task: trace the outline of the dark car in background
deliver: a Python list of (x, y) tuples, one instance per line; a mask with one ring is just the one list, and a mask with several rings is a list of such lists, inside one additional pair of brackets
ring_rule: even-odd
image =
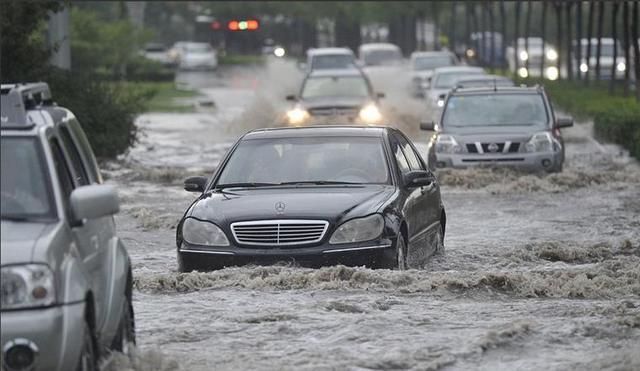
[(437, 167), (447, 167), (462, 168), (480, 165), (506, 165), (534, 171), (560, 172), (563, 166), (565, 148), (560, 129), (574, 125), (571, 118), (557, 118), (544, 90), (540, 87), (535, 87), (502, 87), (454, 89), (446, 98), (439, 123), (429, 122), (421, 124), (422, 130), (436, 130), (430, 147), (435, 153)]
[(294, 261), (313, 264), (364, 264), (369, 266), (404, 269), (407, 265), (444, 249), (443, 241), (446, 219), (438, 182), (409, 140), (399, 130), (386, 127), (318, 126), (297, 128), (261, 129), (247, 133), (234, 145), (211, 178), (193, 177), (185, 180), (185, 190), (201, 193), (185, 213), (177, 228), (178, 263), (181, 271), (216, 269), (229, 265), (258, 261)]
[(285, 120), (287, 125), (296, 126), (321, 123), (342, 124), (361, 124), (370, 125), (382, 123), (383, 119), (378, 100), (384, 96), (384, 94), (374, 92), (371, 82), (361, 70), (356, 68), (338, 69), (315, 70), (309, 73), (303, 81), (298, 95), (288, 95), (286, 99), (296, 104), (286, 112)]

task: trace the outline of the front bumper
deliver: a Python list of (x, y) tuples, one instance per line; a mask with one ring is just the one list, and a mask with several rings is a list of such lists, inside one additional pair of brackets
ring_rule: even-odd
[(395, 248), (395, 238), (387, 237), (371, 241), (358, 243), (333, 245), (326, 242), (322, 244), (306, 247), (298, 247), (266, 246), (258, 248), (254, 246), (249, 248), (232, 245), (224, 247), (207, 247), (191, 245), (184, 242), (178, 250), (179, 254), (192, 260), (197, 257), (205, 266), (207, 260), (214, 265), (234, 265), (252, 263), (273, 263), (283, 261), (292, 261), (303, 264), (322, 265), (344, 264), (351, 265), (368, 265), (377, 261), (382, 255), (384, 251)]
[(34, 344), (38, 351), (32, 368), (29, 370), (56, 370), (63, 371), (76, 369), (83, 344), (84, 318), (85, 305), (82, 303), (55, 306), (43, 309), (34, 309), (3, 311), (1, 317), (1, 342), (3, 349), (3, 370), (9, 370), (4, 363), (6, 359), (4, 352), (6, 346), (16, 339), (26, 340)]
[(501, 153), (491, 154), (470, 154), (466, 153), (460, 154), (448, 154), (436, 153), (436, 166), (439, 168), (453, 167), (451, 168), (464, 168), (478, 166), (505, 166), (514, 167), (525, 170), (536, 171), (549, 171), (561, 165), (563, 159), (560, 151), (556, 152), (520, 153), (499, 154)]

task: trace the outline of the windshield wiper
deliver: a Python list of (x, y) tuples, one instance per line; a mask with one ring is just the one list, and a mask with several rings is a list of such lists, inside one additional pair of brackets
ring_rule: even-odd
[(30, 218), (24, 216), (10, 215), (2, 215), (0, 218), (3, 220), (15, 221), (19, 222), (26, 221), (30, 220)]
[(354, 182), (336, 181), (314, 180), (316, 181), (300, 181), (282, 182), (277, 185), (298, 185), (298, 184), (302, 185), (306, 184), (319, 185), (359, 185), (363, 183)]
[(220, 184), (215, 186), (215, 189), (234, 188), (252, 188), (270, 186), (274, 186), (279, 184), (275, 183), (269, 183), (251, 182), (247, 182), (245, 183), (238, 183)]

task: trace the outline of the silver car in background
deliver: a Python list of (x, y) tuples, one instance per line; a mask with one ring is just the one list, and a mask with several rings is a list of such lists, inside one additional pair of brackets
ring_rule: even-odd
[(459, 64), (457, 57), (452, 52), (446, 51), (417, 51), (412, 53), (410, 57), (411, 81), (411, 92), (413, 96), (420, 97), (424, 97), (424, 92), (428, 87), (429, 82), (433, 74), (434, 69), (442, 67), (454, 66)]
[(446, 167), (463, 168), (480, 165), (505, 165), (531, 171), (560, 172), (563, 166), (565, 149), (560, 129), (574, 125), (572, 118), (556, 118), (551, 105), (543, 89), (537, 87), (502, 87), (455, 89), (448, 95), (444, 105), (439, 123), (427, 122), (421, 124), (421, 129), (435, 131), (431, 138), (430, 149), (435, 152), (436, 166), (440, 168)]
[(2, 368), (7, 371), (22, 370), (95, 370), (100, 356), (113, 351), (130, 352), (136, 340), (132, 305), (132, 280), (130, 259), (120, 239), (116, 236), (113, 216), (119, 209), (118, 197), (114, 189), (103, 184), (90, 144), (73, 113), (52, 103), (49, 87), (45, 83), (31, 84), (2, 85), (1, 172), (1, 325)]
[(476, 77), (479, 75), (484, 75), (485, 71), (481, 67), (459, 66), (452, 66), (450, 67), (441, 67), (435, 69), (431, 78), (429, 81), (425, 95), (428, 106), (435, 108), (442, 108), (446, 94), (452, 89), (454, 88), (457, 81), (462, 78), (471, 77)]
[(210, 44), (199, 42), (183, 42), (179, 43), (176, 43), (177, 47), (174, 47), (174, 51), (177, 55), (177, 63), (179, 68), (184, 70), (209, 69), (213, 69), (217, 68), (218, 64), (217, 52)]

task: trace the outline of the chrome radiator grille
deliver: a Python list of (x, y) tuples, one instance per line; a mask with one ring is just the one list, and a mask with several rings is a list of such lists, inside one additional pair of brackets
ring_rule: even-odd
[(241, 244), (251, 245), (274, 246), (296, 245), (313, 243), (321, 241), (325, 234), (329, 224), (327, 221), (317, 220), (263, 220), (259, 221), (250, 221), (231, 223), (231, 229), (234, 237), (237, 242)]

